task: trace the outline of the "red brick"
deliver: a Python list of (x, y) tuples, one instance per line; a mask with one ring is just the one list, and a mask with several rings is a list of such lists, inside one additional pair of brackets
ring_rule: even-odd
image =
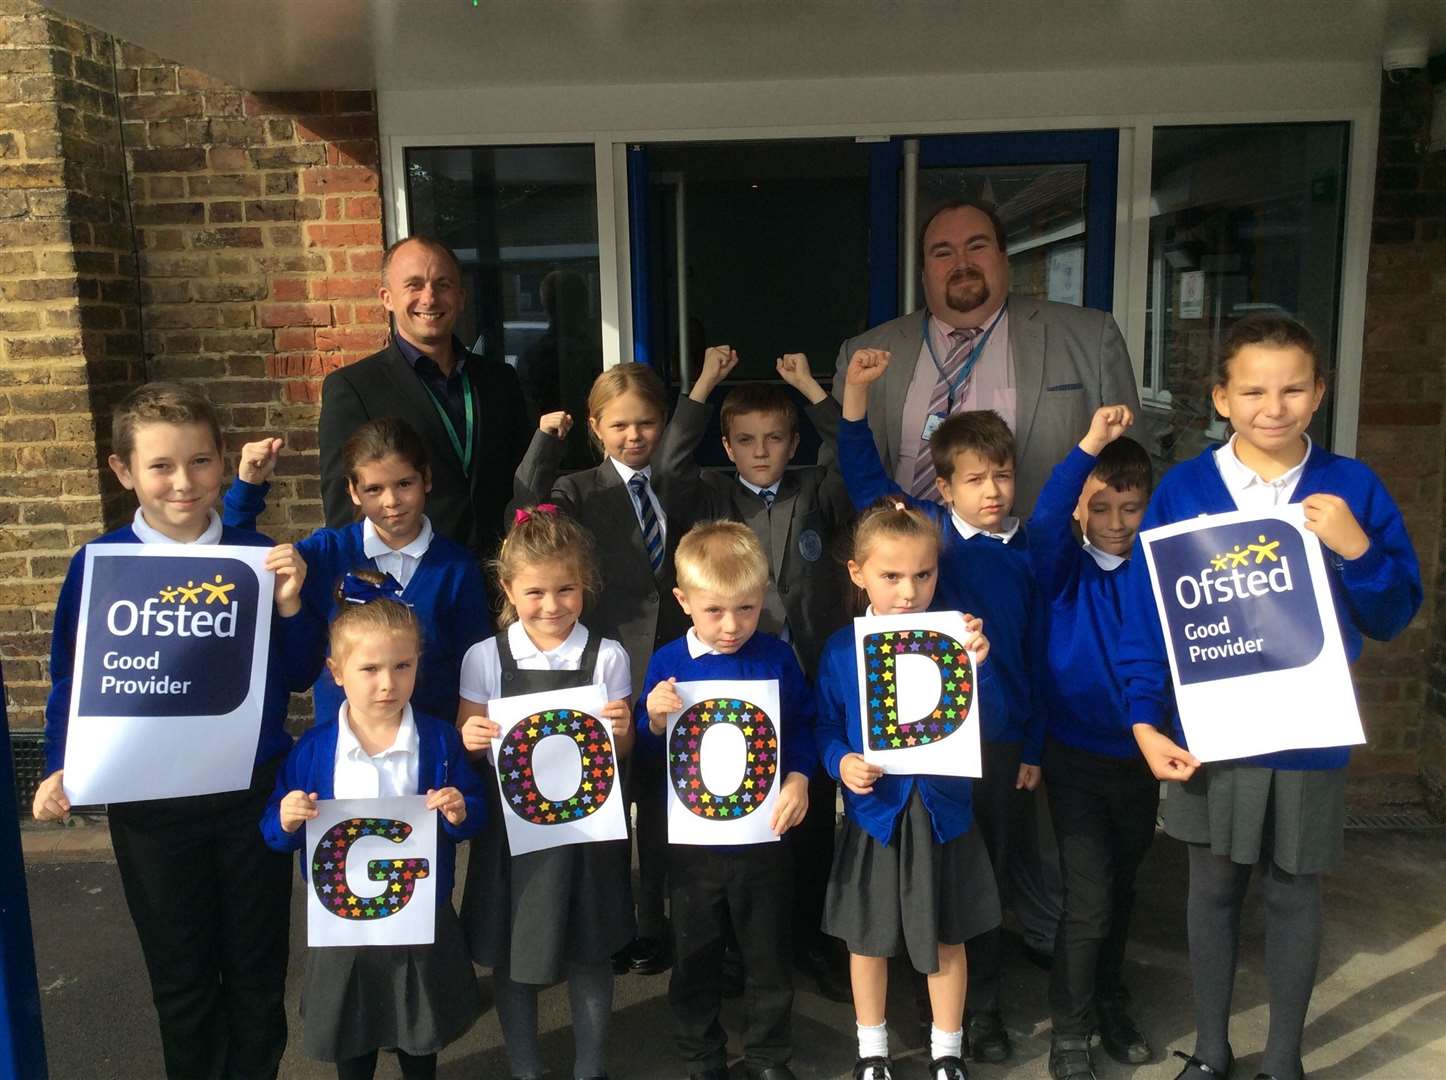
[(374, 192), (378, 190), (379, 178), (376, 170), (365, 168), (327, 167), (308, 169), (302, 172), (302, 190), (307, 193), (322, 194), (332, 194), (340, 192)]
[(246, 116), (265, 115), (288, 115), (325, 112), (329, 108), (331, 96), (328, 92), (283, 92), (279, 93), (247, 93), (244, 99), (244, 111)]
[(288, 327), (277, 329), (275, 336), (275, 347), (279, 352), (302, 351), (311, 350), (316, 347), (316, 329), (309, 327)]
[(348, 219), (374, 221), (380, 219), (382, 211), (380, 198), (375, 196), (351, 198), (346, 200), (344, 216)]
[(306, 299), (308, 294), (307, 281), (302, 278), (276, 278), (272, 280), (271, 299), (277, 301), (294, 301)]
[(275, 303), (258, 304), (261, 327), (329, 326), (331, 322), (331, 310), (330, 305), (323, 303), (289, 304)]
[(316, 381), (293, 381), (283, 383), (283, 399), (288, 402), (312, 404), (320, 402), (321, 394), (321, 383)]
[(307, 224), (306, 229), (307, 245), (315, 247), (376, 247), (382, 245), (382, 229), (380, 223), (372, 225), (353, 224), (337, 225)]
[(316, 348), (320, 350), (341, 350), (374, 352), (384, 345), (386, 338), (386, 330), (379, 328), (370, 329), (358, 328), (324, 328), (316, 331)]
[(379, 249), (375, 251), (354, 251), (349, 253), (350, 270), (359, 272), (368, 271), (379, 272), (381, 268), (382, 253)]
[(336, 142), (328, 144), (326, 150), (326, 162), (334, 166), (376, 166), (379, 160), (379, 149), (376, 140)]
[(371, 139), (377, 135), (377, 126), (375, 117), (371, 115), (352, 115), (348, 116), (304, 116), (296, 118), (294, 128), (296, 137), (304, 141), (322, 142), (355, 141)]
[(341, 299), (370, 298), (376, 290), (375, 282), (368, 278), (350, 278), (328, 277), (319, 279), (313, 279), (310, 283), (310, 294), (312, 299)]

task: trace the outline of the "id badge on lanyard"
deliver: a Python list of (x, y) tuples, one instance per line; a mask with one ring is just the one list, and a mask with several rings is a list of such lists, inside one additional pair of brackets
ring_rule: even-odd
[(921, 438), (923, 442), (929, 442), (936, 431), (945, 421), (948, 417), (937, 413), (929, 415), (923, 426), (921, 434)]

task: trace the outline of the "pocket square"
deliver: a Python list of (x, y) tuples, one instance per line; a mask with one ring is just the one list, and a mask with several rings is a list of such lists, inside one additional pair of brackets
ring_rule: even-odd
[(1046, 388), (1046, 392), (1059, 391), (1079, 390), (1083, 389), (1083, 384), (1079, 382), (1068, 383), (1053, 385)]

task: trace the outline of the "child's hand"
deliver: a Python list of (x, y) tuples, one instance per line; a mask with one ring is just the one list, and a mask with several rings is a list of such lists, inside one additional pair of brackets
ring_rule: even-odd
[(292, 617), (301, 610), (300, 596), (307, 570), (306, 561), (292, 544), (283, 544), (272, 548), (267, 554), (264, 566), (276, 574), (274, 595), (277, 611), (284, 617)]
[(770, 819), (770, 827), (775, 835), (782, 836), (786, 831), (802, 822), (808, 810), (808, 777), (802, 773), (794, 772), (788, 774), (783, 782)]
[(71, 805), (63, 789), (63, 769), (54, 772), (44, 779), (37, 788), (33, 801), (32, 814), (37, 821), (68, 821)]
[(814, 377), (805, 354), (799, 353), (787, 353), (776, 360), (776, 368), (779, 375), (787, 384), (802, 393), (810, 404), (817, 404), (826, 399), (827, 394)]
[(858, 795), (868, 795), (872, 793), (874, 784), (884, 773), (882, 767), (866, 762), (860, 753), (855, 752), (845, 755), (840, 762), (840, 779), (849, 790)]
[(1016, 790), (1024, 790), (1032, 792), (1037, 788), (1041, 778), (1042, 771), (1040, 766), (1021, 763), (1017, 775), (1015, 786)]
[(973, 656), (976, 669), (984, 664), (990, 650), (990, 644), (982, 629), (983, 623), (981, 619), (968, 613), (963, 613), (966, 632), (969, 635), (963, 643)]
[(646, 706), (649, 718), (649, 729), (655, 735), (663, 735), (666, 731), (666, 721), (669, 714), (680, 712), (684, 706), (676, 688), (676, 677), (657, 683), (648, 696)]
[(739, 362), (738, 353), (726, 345), (708, 347), (705, 352), (702, 367), (689, 395), (690, 399), (699, 403), (705, 402), (714, 389), (732, 372)]
[(632, 733), (632, 716), (628, 701), (623, 700), (614, 700), (606, 703), (600, 713), (600, 718), (609, 722), (614, 740), (621, 740)]
[(541, 416), (539, 423), (539, 430), (560, 440), (565, 439), (570, 431), (573, 421), (571, 415), (565, 411), (556, 411)]
[(440, 790), (428, 789), (426, 809), (440, 811), (448, 822), (454, 826), (460, 825), (468, 817), (465, 800), (461, 792), (456, 787), (446, 787)]
[(1129, 407), (1125, 405), (1106, 405), (1097, 409), (1093, 416), (1089, 430), (1079, 444), (1080, 449), (1092, 456), (1097, 456), (1107, 445), (1120, 437), (1133, 423), (1134, 417)]
[(282, 799), (279, 809), (280, 823), (283, 830), (288, 833), (293, 833), (307, 821), (318, 816), (317, 802), (319, 795), (315, 792), (309, 794), (299, 789), (290, 792)]
[(885, 350), (865, 348), (857, 350), (852, 354), (846, 373), (846, 384), (850, 385), (867, 386), (882, 377), (888, 368), (891, 358), (890, 352)]
[(1158, 779), (1184, 781), (1192, 777), (1201, 764), (1193, 754), (1177, 745), (1167, 736), (1148, 724), (1134, 724), (1133, 732), (1141, 751), (1154, 776)]
[(274, 470), (284, 439), (277, 437), (270, 437), (243, 445), (238, 466), (238, 478), (249, 484), (259, 485), (268, 481)]
[[(472, 753), (490, 749), (491, 741), (501, 737), (501, 726), (488, 718), (485, 707), (479, 706), (471, 706), (476, 709), (481, 709), (480, 713), (467, 716), (461, 726), (461, 735), (464, 748)], [(464, 708), (468, 705), (464, 701)]]
[(1337, 495), (1317, 493), (1307, 496), (1302, 502), (1306, 519), (1304, 527), (1315, 534), (1326, 547), (1347, 561), (1358, 559), (1370, 549), (1370, 539), (1362, 529), (1347, 503)]

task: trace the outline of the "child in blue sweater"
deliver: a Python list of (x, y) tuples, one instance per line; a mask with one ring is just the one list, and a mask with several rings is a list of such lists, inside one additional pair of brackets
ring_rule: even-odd
[[(1293, 750), (1203, 765), (1184, 746), (1173, 704), (1166, 652), (1145, 559), (1136, 551), (1127, 574), (1119, 667), (1134, 736), (1156, 778), (1177, 781), (1165, 800), (1165, 831), (1189, 845), (1188, 935), (1197, 1032), (1195, 1047), (1179, 1076), (1185, 1080), (1227, 1076), (1233, 1061), (1228, 1025), (1239, 938), (1240, 913), (1252, 870), (1259, 862), (1265, 902), (1270, 1024), (1258, 1079), (1295, 1080), (1303, 1076), (1301, 1041), (1318, 959), (1321, 930), (1321, 875), (1337, 864), (1343, 848), (1344, 774), (1349, 747)], [(1419, 565), (1400, 513), (1377, 476), (1360, 462), (1333, 454), (1312, 442), (1306, 431), (1326, 389), (1317, 346), (1308, 329), (1287, 317), (1265, 313), (1243, 320), (1230, 330), (1221, 346), (1212, 403), (1235, 431), (1229, 442), (1178, 465), (1162, 479), (1141, 525), (1142, 530), (1204, 515), (1301, 503), (1307, 526), (1322, 543), (1348, 660), (1360, 656), (1363, 634), (1386, 641), (1405, 629), (1423, 601)]]
[[(1051, 472), (1029, 522), (1029, 553), (1050, 608), (1047, 688), (1048, 722), (1042, 770), (1064, 877), (1064, 906), (1055, 946), (1050, 988), (1052, 1027), (1050, 1070), (1053, 1080), (1091, 1080), (1090, 1035), (1097, 1027), (1104, 1050), (1121, 1063), (1138, 1065), (1150, 1059), (1151, 1047), (1128, 1015), (1122, 968), (1137, 870), (1153, 839), (1159, 789), (1126, 727), (1123, 687), (1116, 670), (1116, 651), (1123, 624), (1120, 588), (1152, 484), (1152, 466), (1145, 448), (1122, 434), (1134, 420), (1126, 405), (1099, 408), (1078, 447)], [(1078, 520), (1085, 539), (1082, 547), (1072, 527)]]
[[(983, 726), (983, 776), (975, 791), (975, 813), (990, 854), (1001, 900), (1008, 904), (1017, 863), (1035, 879), (1040, 857), (1032, 794), (1039, 784), (1044, 722), (1038, 666), (1046, 648), (1046, 610), (1012, 508), (1014, 488), (1014, 440), (1007, 424), (993, 411), (958, 412), (934, 428), (929, 443), (943, 504), (909, 498), (885, 472), (866, 420), (869, 388), (888, 368), (889, 352), (862, 348), (852, 356), (847, 371), (838, 444), (839, 463), (855, 508), (863, 509), (882, 497), (905, 499), (933, 521), (942, 535), (936, 608), (975, 611), (987, 624), (992, 644), (992, 682), (981, 689), (980, 710)], [(1010, 1055), (1012, 1047), (1000, 1013), (1004, 941), (997, 927), (967, 946), (970, 975), (968, 1014), (971, 1055), (978, 1061), (1000, 1062)], [(1048, 953), (1056, 934), (1057, 906), (1035, 886), (1015, 905), (1028, 941)]]
[[(261, 725), (249, 790), (109, 805), (110, 833), (128, 908), (136, 926), (159, 1019), (166, 1074), (172, 1077), (207, 1076), (223, 1065), (227, 1076), (274, 1076), (288, 1038), (284, 1001), (291, 886), (289, 865), (263, 844), (255, 828), (281, 760), (293, 742), (284, 729), (290, 691), (302, 692), (314, 675), (321, 629), (304, 612), (300, 596), (306, 574), (305, 560), (288, 544), (270, 551), (265, 564), (277, 574)], [(272, 540), (247, 530), (224, 526), (215, 510), (223, 474), (223, 443), (217, 413), (201, 392), (181, 384), (149, 383), (130, 394), (113, 413), (111, 470), (140, 503), (132, 523), (91, 541), (96, 544), (215, 544), (272, 547)], [(50, 668), (52, 685), (46, 708), (46, 755), (49, 774), (36, 791), (33, 813), (40, 820), (65, 819), (71, 807), (63, 788), (63, 770), (85, 558), (84, 547), (72, 559), (55, 611)]]
[[(1000, 924), (998, 896), (979, 829), (973, 827), (972, 780), (955, 777), (891, 775), (864, 760), (854, 627), (838, 630), (826, 644), (820, 665), (818, 739), (823, 766), (844, 785), (845, 824), (836, 850), (825, 909), (824, 930), (848, 943), (859, 1047), (853, 1080), (892, 1080), (885, 1012), (888, 958), (904, 952), (915, 970), (926, 975), (931, 1014), (929, 1080), (966, 1080), (962, 1027), (968, 971), (963, 943)], [(858, 523), (849, 570), (852, 581), (867, 593), (870, 615), (927, 611), (935, 594), (939, 556), (939, 531), (923, 512), (891, 498), (866, 511)], [(978, 621), (967, 614), (977, 665), (990, 653)], [(981, 668), (980, 693), (988, 677)]]
[(259, 826), (267, 844), (277, 852), (299, 851), (302, 880), (308, 879), (303, 825), (318, 816), (318, 799), (373, 799), (425, 794), (428, 808), (442, 814), (437, 836), (435, 938), (427, 945), (308, 947), (302, 1002), (305, 1050), (310, 1057), (335, 1063), (339, 1080), (372, 1080), (380, 1048), (395, 1048), (404, 1079), (429, 1080), (436, 1075), (436, 1052), (462, 1035), (480, 1015), (480, 999), (472, 966), (451, 901), (456, 843), (477, 834), (485, 819), (481, 781), (466, 760), (459, 733), (451, 723), (413, 710), (410, 701), (417, 674), (422, 632), (416, 613), (374, 587), (369, 595), (354, 587), (331, 625), (328, 674), (345, 693), (336, 715), (322, 718), (303, 735), (284, 763)]
[[(793, 860), (787, 843), (766, 843), (738, 846), (698, 846), (669, 842), (668, 877), (676, 956), (669, 992), (678, 1048), (693, 1080), (727, 1080), (726, 1035), (720, 1023), (722, 960), (729, 926), (742, 953), (748, 1022), (742, 1039), (749, 1078), (790, 1080), (792, 985), (791, 981)], [(779, 837), (802, 822), (807, 812), (809, 782), (815, 762), (813, 697), (790, 645), (756, 630), (768, 581), (768, 564), (755, 535), (739, 522), (714, 522), (695, 526), (681, 540), (676, 551), (677, 599), (694, 624), (685, 636), (660, 648), (649, 662), (637, 709), (638, 753), (665, 763), (664, 738), (668, 716), (683, 709), (676, 682), (707, 680), (777, 680), (780, 704), (779, 735), (782, 745), (773, 780), (780, 787), (769, 825)]]
[[(457, 714), (459, 667), (469, 647), (491, 634), (491, 615), (482, 575), (469, 551), (434, 531), (424, 512), (431, 477), (426, 447), (413, 428), (400, 418), (384, 416), (358, 426), (342, 447), (342, 462), (348, 489), (360, 519), (343, 529), (321, 528), (296, 544), (311, 570), (302, 599), (321, 621), (329, 620), (336, 611), (335, 584), (353, 569), (366, 566), (392, 578), (391, 594), (415, 610), (426, 638), (417, 675), (415, 698), (417, 708), (428, 715), (450, 718)], [(262, 512), (282, 440), (266, 439), (244, 446), (236, 480), (227, 492), (224, 503), (224, 522), (249, 529)], [(314, 684), (315, 715), (319, 721), (334, 717), (343, 699), (339, 686), (327, 671), (321, 671)]]

